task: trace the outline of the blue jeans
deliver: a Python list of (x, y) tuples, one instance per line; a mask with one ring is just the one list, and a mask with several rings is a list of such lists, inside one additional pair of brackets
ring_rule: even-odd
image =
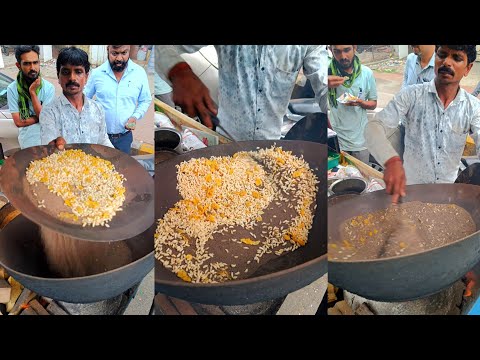
[(113, 146), (117, 149), (130, 155), (131, 145), (133, 141), (133, 136), (131, 131), (126, 132), (126, 133), (118, 135), (119, 134), (108, 134), (108, 136)]

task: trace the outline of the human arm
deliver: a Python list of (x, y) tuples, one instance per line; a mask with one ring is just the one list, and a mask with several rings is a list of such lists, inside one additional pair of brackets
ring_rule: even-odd
[(384, 177), (387, 193), (392, 194), (392, 202), (395, 204), (400, 196), (405, 196), (405, 188), (406, 182), (405, 173), (401, 159), (387, 138), (387, 130), (397, 128), (401, 119), (405, 117), (414, 99), (412, 91), (402, 91), (394, 97), (382, 111), (376, 114), (374, 118), (369, 120), (366, 126), (364, 136), (365, 134), (366, 145), (369, 151), (379, 163), (385, 167)]
[(303, 63), (304, 74), (310, 82), (315, 93), (315, 97), (319, 104), (320, 108), (324, 113), (328, 113), (328, 97), (329, 77), (327, 77), (329, 60), (326, 45), (310, 45), (307, 50)]
[(377, 106), (377, 95), (376, 82), (372, 71), (368, 68), (364, 68), (363, 70), (366, 74), (367, 78), (364, 100), (360, 98), (352, 102), (345, 103), (344, 105), (349, 106), (359, 106), (366, 110), (374, 110)]
[(59, 128), (57, 128), (56, 122), (56, 118), (57, 114), (55, 114), (54, 108), (48, 105), (44, 105), (42, 109), (39, 120), (40, 126), (40, 132), (41, 144), (45, 145), (49, 144), (52, 140), (56, 140), (58, 138), (62, 136), (61, 132)]
[(470, 128), (471, 136), (474, 141), (476, 148), (477, 155), (480, 159), (480, 106), (476, 106), (476, 107), (473, 112), (473, 117), (470, 123)]
[(143, 118), (149, 107), (152, 101), (152, 97), (151, 94), (148, 80), (146, 72), (141, 68), (140, 83), (142, 84), (139, 96), (138, 95), (137, 105), (133, 113), (130, 118), (127, 122), (127, 124), (133, 121), (132, 117), (136, 120)]
[(213, 126), (210, 114), (217, 115), (217, 109), (211, 97), (208, 89), (198, 77), (193, 72), (189, 65), (181, 58), (180, 54), (186, 52), (192, 53), (199, 50), (202, 46), (200, 45), (185, 45), (181, 46), (167, 45), (157, 45), (155, 48), (155, 63), (156, 71), (165, 75), (170, 80), (173, 90), (173, 102), (179, 105), (191, 118), (199, 116), (203, 124), (212, 130)]
[(18, 92), (15, 87), (9, 86), (7, 88), (7, 95), (8, 107), (15, 125), (20, 128), (20, 127), (24, 127), (29, 126), (38, 122), (38, 116), (31, 116), (26, 119), (21, 119), (19, 110), (18, 101)]
[(20, 117), (20, 113), (18, 112), (14, 113), (11, 113), (12, 117), (13, 120), (16, 126), (20, 128), (21, 127), (26, 127), (36, 123), (39, 121), (37, 116), (33, 115), (26, 119), (21, 119)]
[(41, 85), (41, 77), (36, 77), (38, 78), (34, 81), (33, 81), (29, 88), (29, 92), (34, 110), (38, 118), (39, 115), (41, 111), (42, 105), (38, 97), (36, 92), (37, 88)]

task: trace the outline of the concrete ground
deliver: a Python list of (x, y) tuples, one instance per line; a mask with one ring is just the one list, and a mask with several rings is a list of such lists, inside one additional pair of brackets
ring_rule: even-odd
[[(153, 100), (154, 78), (153, 73), (147, 73), (149, 81), (150, 89), (152, 96), (152, 102), (143, 119), (138, 121), (136, 129), (133, 131), (134, 141), (143, 142), (153, 146), (154, 140), (153, 130), (154, 128), (154, 107)], [(58, 82), (56, 71), (56, 63), (55, 58), (47, 62), (41, 63), (41, 73), (44, 78), (55, 86), (56, 94), (57, 96), (61, 94), (62, 90)], [(14, 79), (17, 77), (18, 70), (15, 64), (16, 60), (14, 55), (12, 52), (7, 56), (3, 55), (3, 59), (5, 67), (0, 71)]]
[(124, 313), (124, 315), (148, 315), (153, 303), (154, 295), (154, 269), (152, 269), (142, 281), (139, 287), (135, 296), (131, 301)]

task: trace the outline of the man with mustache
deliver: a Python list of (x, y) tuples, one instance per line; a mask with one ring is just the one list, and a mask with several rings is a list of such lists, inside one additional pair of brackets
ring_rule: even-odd
[(140, 66), (134, 63), (129, 57), (130, 45), (107, 45), (108, 60), (103, 64), (93, 71), (85, 89), (85, 95), (91, 99), (96, 94), (96, 101), (102, 105), (105, 111), (108, 135), (114, 147), (130, 155), (131, 146), (133, 139), (132, 131), (135, 130), (136, 122), (144, 116), (152, 101), (147, 75), (144, 69)]
[(420, 84), (424, 82), (428, 82), (434, 78), (435, 74), (434, 70), (435, 60), (435, 45), (411, 45), (413, 49), (413, 53), (409, 54), (405, 64), (404, 77), (402, 85), (402, 88), (409, 85), (416, 84)]
[(83, 94), (83, 90), (88, 78), (90, 67), (87, 52), (73, 46), (62, 49), (59, 53), (56, 64), (57, 74), (63, 93), (44, 107), (40, 115), (41, 139), (41, 144), (55, 144), (59, 150), (63, 150), (66, 143), (83, 143), (98, 144), (113, 147), (108, 137), (106, 129), (105, 114), (102, 105), (90, 99)]
[[(331, 45), (331, 49), (333, 56), (329, 66), (328, 77), (328, 95), (330, 110), (330, 114), (329, 119), (333, 130), (337, 133), (340, 149), (350, 154), (363, 162), (368, 163), (370, 155), (365, 143), (364, 130), (367, 123), (367, 109), (372, 110), (376, 108), (377, 104), (377, 94), (375, 78), (371, 69), (361, 64), (359, 58), (355, 55), (357, 47), (356, 45)], [(340, 103), (336, 100), (342, 95), (348, 93), (359, 98), (347, 103)]]
[(52, 84), (40, 76), (40, 62), (39, 57), (40, 49), (38, 45), (20, 45), (15, 48), (16, 65), (19, 70), (16, 81), (12, 82), (7, 88), (7, 97), (9, 110), (15, 124), (19, 129), (18, 141), (21, 149), (33, 146), (40, 145), (40, 133), (39, 116), (43, 106), (52, 101), (55, 95), (55, 88)]
[[(218, 55), (219, 75), (219, 104), (218, 109), (211, 97), (208, 89), (179, 54), (186, 53), (194, 53), (206, 45), (155, 45), (155, 67), (158, 74), (162, 74), (172, 83), (174, 103), (178, 105), (191, 117), (199, 117), (205, 126), (213, 128), (212, 115), (218, 115), (223, 128), (236, 140), (271, 140), (280, 139), (282, 125), (297, 77), (302, 68), (305, 76), (309, 79), (322, 112), (327, 112), (326, 97), (327, 88), (326, 83), (328, 59), (326, 45), (214, 45)], [(218, 133), (228, 135), (218, 127)]]
[[(458, 175), (459, 166), (468, 133), (471, 132), (477, 148), (477, 153), (480, 154), (479, 138), (480, 130), (480, 101), (460, 87), (460, 82), (463, 77), (468, 75), (476, 58), (476, 45), (436, 45), (435, 70), (436, 77), (428, 83), (407, 86), (401, 90), (375, 118), (368, 122), (365, 133), (368, 148), (372, 154), (384, 167), (384, 178), (387, 193), (392, 195), (392, 203), (397, 203), (400, 197), (406, 195), (406, 184), (441, 183), (453, 183)], [(386, 138), (386, 132), (399, 124), (399, 120), (405, 126), (405, 146), (403, 162)]]

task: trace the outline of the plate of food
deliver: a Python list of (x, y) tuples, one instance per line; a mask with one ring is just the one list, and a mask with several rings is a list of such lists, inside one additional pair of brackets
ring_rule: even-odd
[(349, 93), (344, 93), (338, 98), (337, 99), (338, 102), (343, 104), (357, 102), (359, 99), (360, 98)]
[(153, 180), (143, 166), (132, 157), (116, 149), (96, 144), (67, 144), (64, 150), (58, 150), (55, 146), (49, 145), (35, 146), (18, 151), (12, 157), (8, 158), (0, 171), (0, 187), (15, 208), (22, 212), (24, 216), (37, 224), (71, 236), (80, 239), (99, 241), (109, 241), (124, 240), (133, 237), (149, 228), (154, 222), (153, 212), (154, 206), (154, 185)]

